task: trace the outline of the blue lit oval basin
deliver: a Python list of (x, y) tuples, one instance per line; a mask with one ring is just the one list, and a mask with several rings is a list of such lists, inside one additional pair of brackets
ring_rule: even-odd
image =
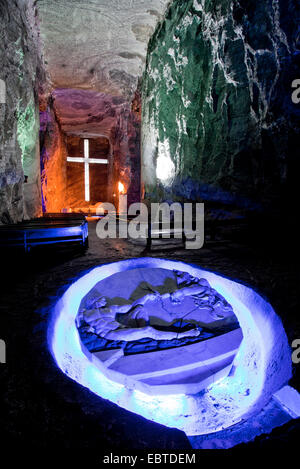
[[(291, 375), (291, 364), (290, 351), (282, 323), (268, 302), (250, 288), (241, 284), (195, 266), (179, 262), (150, 258), (141, 258), (122, 261), (97, 267), (71, 285), (56, 305), (49, 333), (49, 344), (56, 361), (64, 373), (103, 398), (111, 400), (120, 406), (156, 422), (183, 430), (189, 435), (203, 434), (218, 431), (234, 424), (260, 410), (270, 399), (273, 393), (286, 384)], [(153, 272), (165, 272), (166, 278), (172, 278), (173, 269), (187, 272), (198, 278), (205, 278), (214, 289), (223, 296), (232, 307), (241, 327), (208, 340), (176, 348), (139, 355), (124, 356), (121, 348), (97, 353), (90, 353), (80, 339), (76, 323), (78, 309), (87, 296), (98, 291), (108, 296), (115, 290), (123, 301), (129, 298), (135, 285), (132, 279), (136, 277), (136, 269), (142, 269), (144, 280), (146, 271), (153, 276)], [(152, 279), (152, 284), (162, 285), (161, 279)]]
[[(171, 270), (159, 268), (139, 268), (116, 273), (98, 282), (82, 300), (79, 310), (83, 312), (82, 321), (87, 330), (90, 326), (84, 322), (84, 311), (95, 311), (91, 306), (95, 300), (105, 296), (108, 305), (132, 305), (133, 301), (137, 302), (149, 292), (157, 291), (161, 296), (147, 304), (146, 309), (152, 326), (164, 328), (168, 325), (166, 317), (170, 319), (170, 314), (178, 319), (177, 324), (182, 327), (182, 321), (195, 331), (195, 324), (199, 325), (199, 336), (179, 338), (175, 331), (173, 340), (155, 340), (147, 337), (147, 332), (142, 340), (129, 342), (125, 341), (105, 342), (101, 337), (97, 348), (97, 335), (89, 333), (81, 334), (83, 352), (100, 370), (104, 375), (112, 380), (151, 395), (164, 394), (195, 394), (217, 380), (226, 376), (230, 370), (235, 355), (242, 341), (242, 332), (234, 312), (230, 307), (220, 314), (220, 306), (215, 307), (212, 315), (208, 300), (199, 307), (194, 296), (187, 296), (175, 304), (168, 296), (163, 300), (161, 295), (170, 293), (178, 290), (176, 273)], [(96, 309), (96, 317), (101, 317), (101, 312)], [(220, 318), (214, 312), (219, 311)]]

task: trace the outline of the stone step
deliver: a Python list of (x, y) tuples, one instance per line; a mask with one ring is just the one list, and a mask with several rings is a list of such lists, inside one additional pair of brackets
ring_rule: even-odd
[(234, 354), (209, 366), (202, 366), (198, 368), (167, 375), (144, 379), (140, 381), (145, 387), (147, 393), (154, 394), (195, 394), (206, 388), (210, 385), (224, 377), (228, 376), (231, 368), (234, 357)]
[(105, 373), (107, 377), (118, 382), (129, 383), (135, 387), (149, 394), (166, 394), (187, 393), (194, 394), (216, 381), (228, 375), (233, 361), (242, 340), (242, 330), (238, 329), (202, 342), (170, 349), (124, 356), (122, 349), (117, 349), (98, 352), (92, 354), (94, 363), (105, 367)]
[(94, 359), (99, 360), (107, 367), (111, 366), (111, 365), (121, 357), (123, 356), (123, 350), (124, 349), (120, 348), (119, 349), (115, 349), (105, 350), (97, 352), (92, 352), (93, 361), (96, 360)]

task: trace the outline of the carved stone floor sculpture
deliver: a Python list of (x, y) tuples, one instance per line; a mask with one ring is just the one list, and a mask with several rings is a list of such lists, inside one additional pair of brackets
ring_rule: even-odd
[(158, 268), (141, 268), (114, 274), (99, 282), (82, 300), (76, 320), (82, 343), (82, 349), (95, 364), (111, 379), (149, 394), (195, 394), (229, 373), (235, 355), (242, 341), (242, 333), (232, 308), (222, 296), (205, 280), (191, 277), (188, 273)]

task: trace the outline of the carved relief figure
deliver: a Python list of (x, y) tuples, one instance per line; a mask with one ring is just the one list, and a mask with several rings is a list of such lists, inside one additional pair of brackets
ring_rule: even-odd
[[(81, 310), (77, 318), (78, 326), (83, 321), (89, 325), (89, 331), (109, 340), (115, 340), (130, 341), (148, 338), (159, 340), (169, 340), (177, 338), (198, 336), (201, 332), (196, 325), (203, 325), (200, 318), (204, 312), (210, 315), (212, 322), (219, 321), (224, 318), (224, 314), (233, 313), (232, 309), (225, 299), (212, 288), (206, 279), (200, 279), (190, 276), (187, 272), (174, 271), (176, 276), (178, 289), (173, 292), (161, 294), (148, 285), (149, 293), (129, 304), (121, 305), (109, 305), (105, 297), (96, 298), (88, 309)], [(159, 330), (152, 326), (159, 325), (170, 326), (180, 320), (188, 317), (189, 322), (194, 323), (196, 327), (181, 333), (165, 330)], [(190, 299), (191, 309), (186, 310), (185, 299)]]

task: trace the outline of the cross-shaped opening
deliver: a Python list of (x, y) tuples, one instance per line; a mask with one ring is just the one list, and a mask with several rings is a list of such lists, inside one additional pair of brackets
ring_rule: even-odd
[(91, 199), (90, 194), (90, 168), (90, 164), (103, 164), (108, 165), (108, 159), (94, 157), (90, 157), (90, 143), (89, 139), (84, 139), (84, 156), (68, 156), (66, 161), (73, 163), (84, 163), (84, 177), (85, 199), (86, 202), (90, 202)]

